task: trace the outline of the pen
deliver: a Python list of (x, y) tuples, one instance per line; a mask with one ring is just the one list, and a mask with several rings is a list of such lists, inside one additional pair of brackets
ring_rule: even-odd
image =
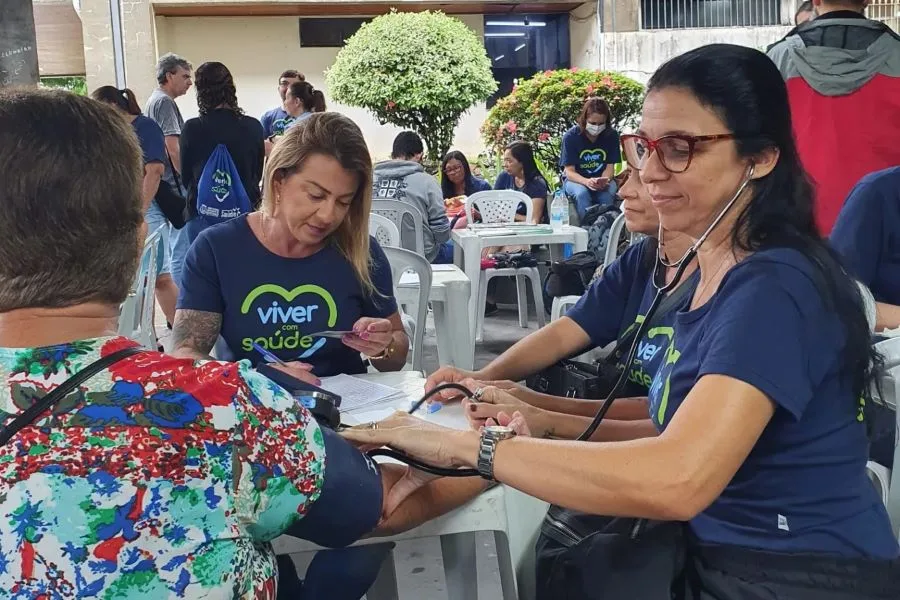
[(275, 363), (279, 364), (283, 366), (288, 366), (275, 355), (257, 343), (252, 341), (251, 345), (257, 352), (261, 354), (265, 361), (269, 363)]

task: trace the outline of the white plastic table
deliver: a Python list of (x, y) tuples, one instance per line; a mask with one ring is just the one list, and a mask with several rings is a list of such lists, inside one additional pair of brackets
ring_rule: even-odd
[[(588, 235), (584, 228), (566, 225), (561, 230), (546, 233), (520, 232), (509, 235), (497, 235), (489, 231), (482, 231), (472, 228), (451, 230), (451, 239), (454, 243), (454, 263), (462, 269), (471, 282), (471, 294), (469, 301), (470, 326), (472, 339), (475, 340), (475, 332), (477, 311), (485, 308), (476, 306), (478, 297), (481, 266), (481, 254), (483, 249), (494, 246), (535, 245), (550, 245), (552, 255), (554, 246), (572, 244), (575, 252), (587, 250)], [(503, 224), (490, 228), (494, 230), (503, 228)]]
[[(534, 546), (541, 523), (549, 504), (503, 485), (497, 485), (465, 505), (439, 518), (393, 537), (361, 540), (358, 545), (440, 536), (449, 600), (478, 600), (475, 554), (475, 532), (489, 531), (494, 533), (497, 550), (504, 600), (531, 600), (534, 596)], [(365, 408), (357, 411), (365, 420), (365, 413), (388, 408), (408, 409), (410, 401), (422, 395), (425, 381), (418, 372), (403, 371), (394, 373), (382, 373), (359, 376), (404, 390), (408, 397), (394, 403)], [(439, 412), (419, 415), (441, 425), (461, 429), (468, 427), (460, 405), (446, 405)], [(273, 543), (277, 554), (290, 554), (317, 551), (319, 547), (309, 542), (288, 536), (280, 536)], [(397, 597), (396, 584), (393, 582), (393, 591), (386, 591), (382, 582), (377, 582), (366, 596), (372, 600)], [(342, 420), (347, 423), (354, 422), (354, 412), (348, 412)]]
[[(468, 334), (473, 330), (470, 324), (469, 299), (472, 292), (470, 280), (463, 271), (454, 265), (432, 265), (432, 283), (429, 299), (432, 303), (440, 365), (454, 366), (467, 370), (474, 370), (474, 338)], [(407, 272), (401, 277), (397, 290), (398, 301), (402, 304), (418, 302), (418, 277), (415, 273)]]

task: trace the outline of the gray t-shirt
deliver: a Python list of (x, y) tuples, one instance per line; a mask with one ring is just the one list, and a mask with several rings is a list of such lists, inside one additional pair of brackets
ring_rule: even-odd
[[(184, 125), (184, 121), (177, 105), (174, 100), (157, 87), (148, 99), (144, 111), (147, 116), (158, 124), (165, 136), (180, 136)], [(163, 179), (171, 185), (175, 184), (170, 162), (166, 160)]]

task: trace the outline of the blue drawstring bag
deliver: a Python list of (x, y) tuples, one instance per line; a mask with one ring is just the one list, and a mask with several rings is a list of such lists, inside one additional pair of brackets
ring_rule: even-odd
[(225, 144), (218, 144), (207, 161), (201, 174), (198, 185), (196, 207), (198, 216), (210, 225), (221, 223), (250, 212), (251, 208), (251, 203), (232, 158)]

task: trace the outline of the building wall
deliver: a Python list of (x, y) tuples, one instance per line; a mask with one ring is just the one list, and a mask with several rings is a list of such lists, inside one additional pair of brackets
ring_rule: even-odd
[(596, 3), (587, 3), (570, 12), (569, 22), (570, 26), (570, 54), (572, 66), (585, 69), (595, 69), (600, 68), (601, 61), (600, 52), (601, 46), (598, 42), (600, 29), (598, 20), (597, 7)]
[(33, 7), (40, 74), (42, 77), (64, 75), (83, 75), (85, 70), (83, 43), (82, 23), (70, 0), (33, 0)]
[(782, 38), (792, 28), (785, 26), (769, 27), (716, 28), (700, 29), (677, 29), (603, 34), (603, 69), (617, 71), (644, 83), (663, 62), (675, 56), (704, 45), (714, 43), (729, 43), (742, 45), (764, 50), (770, 44)]

